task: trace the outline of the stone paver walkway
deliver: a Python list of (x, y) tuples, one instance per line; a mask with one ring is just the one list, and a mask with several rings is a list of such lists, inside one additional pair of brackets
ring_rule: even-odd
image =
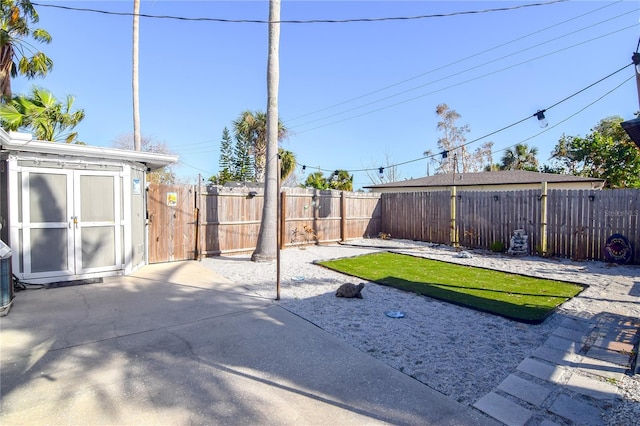
[(640, 371), (636, 361), (640, 326), (640, 319), (611, 313), (602, 313), (588, 319), (567, 317), (542, 346), (529, 357), (523, 360), (514, 372), (507, 377), (497, 388), (477, 401), (473, 406), (507, 425), (542, 425), (547, 426), (568, 424), (591, 425), (595, 426), (604, 424), (600, 414), (601, 410), (621, 396), (613, 383), (626, 375)]

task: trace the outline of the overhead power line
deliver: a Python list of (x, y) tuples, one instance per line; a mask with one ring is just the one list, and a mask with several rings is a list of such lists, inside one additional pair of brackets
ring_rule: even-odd
[[(290, 20), (275, 21), (272, 23), (289, 24), (349, 23), (366, 22), (374, 22), (393, 21), (451, 17), (455, 16), (487, 13), (508, 11), (533, 7), (545, 6), (570, 1), (568, 0), (552, 0), (552, 1), (519, 5), (508, 7), (486, 9), (454, 12), (438, 14), (419, 15), (415, 16), (393, 17), (369, 18), (332, 19)], [(140, 13), (138, 16), (144, 18), (204, 22), (233, 23), (268, 24), (272, 22), (266, 20), (240, 19), (234, 19), (203, 17), (191, 17), (168, 15), (158, 15), (144, 14)], [(131, 12), (119, 12), (87, 8), (83, 8), (50, 4), (32, 2), (33, 6), (46, 7), (81, 12), (120, 16), (134, 16), (135, 14)]]
[[(540, 135), (575, 116), (613, 92), (632, 79), (633, 77), (626, 80), (620, 84), (570, 116), (559, 122), (553, 126), (519, 142), (523, 143)], [(446, 152), (454, 151), (458, 149), (480, 141), (510, 128), (515, 126), (536, 116), (536, 114), (526, 116), (520, 120), (465, 143)], [(630, 63), (576, 92), (555, 103), (543, 110), (544, 111), (551, 109), (609, 78), (629, 67), (635, 64)], [(387, 168), (400, 166), (431, 158), (442, 155), (442, 152), (429, 155), (424, 155), (418, 158), (382, 167)], [(371, 168), (344, 170), (348, 172), (356, 172), (377, 171), (379, 167)], [(325, 169), (320, 167), (308, 166), (317, 171), (333, 172), (336, 169)]]
[[(389, 89), (393, 88), (427, 75), (443, 70), (452, 66), (486, 54), (493, 51), (544, 32), (551, 29), (555, 28), (597, 12), (601, 12), (604, 9), (612, 6), (624, 0), (619, 0), (616, 2), (609, 3), (601, 7), (571, 18), (519, 37), (509, 41), (481, 51), (466, 57), (435, 68), (383, 87), (339, 102), (329, 106), (322, 108), (290, 118), (287, 122), (295, 121), (302, 118), (332, 109)], [(591, 28), (596, 25), (599, 25), (633, 12), (637, 12), (638, 8), (637, 8), (583, 29)], [(578, 31), (575, 31), (566, 35), (570, 35)]]
[[(637, 24), (625, 27), (591, 39), (587, 40), (532, 58), (471, 78), (425, 93), (387, 105), (344, 118), (309, 128), (294, 131), (298, 134), (304, 133), (322, 128), (347, 121), (377, 112), (413, 101), (439, 92), (466, 84), (538, 60), (605, 37), (632, 28), (636, 28)], [(395, 94), (357, 106), (331, 114), (296, 125), (290, 127), (290, 129), (295, 129), (319, 122), (356, 110), (411, 92), (415, 90), (465, 73), (484, 66), (513, 55), (502, 56), (503, 57), (447, 76)]]

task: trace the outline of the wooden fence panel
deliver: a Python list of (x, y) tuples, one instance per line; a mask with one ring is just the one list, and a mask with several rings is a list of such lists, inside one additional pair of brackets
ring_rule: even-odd
[(195, 259), (195, 191), (192, 186), (176, 185), (151, 185), (147, 193), (147, 206), (149, 222), (148, 233), (149, 246), (148, 250), (149, 262), (154, 263)]
[(381, 196), (381, 232), (389, 234), (394, 238), (424, 241), (446, 244), (450, 244), (450, 193), (446, 191), (428, 192), (386, 193)]
[[(458, 242), (464, 247), (490, 249), (500, 242), (507, 248), (514, 230), (523, 228), (529, 237), (529, 251), (533, 254), (541, 254), (543, 221), (541, 204), (546, 202), (547, 255), (583, 260), (604, 260), (604, 248), (607, 238), (616, 233), (624, 235), (634, 248), (632, 263), (640, 264), (640, 225), (638, 219), (640, 208), (640, 190), (549, 190), (544, 198), (540, 190), (512, 191), (458, 191), (454, 199), (456, 212), (455, 222)], [(321, 244), (365, 237), (377, 237), (380, 232), (391, 234), (392, 238), (413, 240), (444, 244), (452, 244), (451, 191), (372, 194), (286, 188), (283, 200), (284, 229), (280, 232), (286, 246), (312, 242), (304, 237), (304, 228), (312, 230)], [(207, 187), (197, 194), (197, 187), (151, 185), (148, 192), (149, 228), (149, 261), (154, 262), (189, 259), (197, 256), (254, 251), (257, 241), (264, 199), (261, 190), (254, 191), (247, 188)], [(175, 202), (168, 200), (168, 193), (175, 193)]]
[(343, 192), (345, 207), (343, 216), (346, 222), (344, 231), (343, 240), (377, 237), (380, 231), (381, 216), (380, 201), (380, 194), (348, 192)]

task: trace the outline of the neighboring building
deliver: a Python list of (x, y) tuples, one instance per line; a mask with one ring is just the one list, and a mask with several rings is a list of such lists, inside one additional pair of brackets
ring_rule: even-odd
[(498, 171), (471, 173), (439, 174), (421, 178), (368, 186), (363, 187), (377, 193), (406, 192), (443, 191), (455, 186), (458, 191), (506, 191), (536, 189), (540, 189), (543, 182), (547, 183), (547, 189), (587, 190), (602, 189), (605, 183), (603, 179), (583, 177), (569, 175), (553, 174), (515, 170)]
[(0, 131), (0, 238), (12, 248), (12, 272), (21, 280), (31, 283), (45, 283), (93, 278), (130, 273), (147, 262), (146, 172), (177, 162), (178, 156), (89, 146), (39, 141), (32, 140), (31, 134)]

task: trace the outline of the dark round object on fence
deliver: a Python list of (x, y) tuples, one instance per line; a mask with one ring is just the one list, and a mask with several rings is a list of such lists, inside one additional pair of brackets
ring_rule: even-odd
[(605, 258), (607, 262), (622, 264), (627, 264), (633, 255), (632, 248), (627, 238), (620, 234), (613, 234), (606, 240), (606, 244), (604, 250)]

